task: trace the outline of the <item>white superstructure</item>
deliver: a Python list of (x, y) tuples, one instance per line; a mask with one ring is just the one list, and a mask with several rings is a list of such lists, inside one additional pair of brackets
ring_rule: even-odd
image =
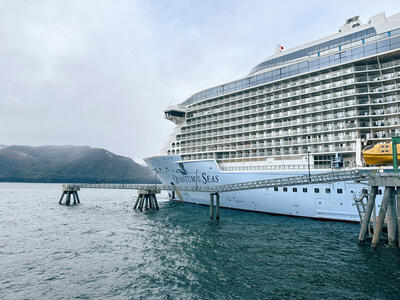
[[(383, 12), (373, 17), (363, 25), (358, 17), (349, 18), (336, 34), (292, 49), (279, 51), (253, 68), (248, 75), (241, 79), (198, 92), (177, 106), (166, 109), (166, 118), (174, 122), (176, 127), (162, 156), (146, 158), (146, 162), (157, 171), (160, 179), (166, 183), (183, 184), (215, 184), (245, 181), (304, 173), (326, 171), (335, 168), (365, 167), (361, 155), (361, 149), (368, 145), (378, 143), (400, 135), (399, 115), (400, 93), (400, 13), (387, 18)], [(255, 191), (251, 193), (234, 193), (221, 198), (221, 206), (283, 214), (355, 221), (359, 218), (351, 201), (357, 187), (348, 188), (352, 183), (341, 183), (334, 186), (279, 188), (272, 191)], [(198, 193), (186, 193), (182, 200), (206, 204), (206, 197)], [(341, 203), (333, 199), (342, 199)]]

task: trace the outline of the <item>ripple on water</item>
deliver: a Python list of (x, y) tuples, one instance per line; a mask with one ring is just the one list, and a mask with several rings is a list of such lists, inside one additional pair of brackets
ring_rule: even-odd
[(2, 209), (0, 215), (0, 299), (38, 298), (61, 299), (68, 298), (89, 299), (94, 298), (215, 299), (299, 298), (362, 299), (400, 298), (400, 251), (383, 246), (375, 252), (368, 247), (359, 248), (355, 243), (359, 225), (339, 223), (320, 222), (306, 219), (281, 217), (227, 210), (221, 210), (221, 221), (217, 224), (208, 220), (208, 207), (178, 203), (160, 202), (160, 211), (143, 213), (132, 210), (134, 195), (131, 191), (84, 190), (80, 192), (81, 205), (73, 207), (58, 206), (59, 185), (27, 184), (0, 184), (0, 197)]

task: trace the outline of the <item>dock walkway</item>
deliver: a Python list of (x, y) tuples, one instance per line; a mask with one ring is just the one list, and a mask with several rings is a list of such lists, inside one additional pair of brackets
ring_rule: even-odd
[[(315, 184), (335, 182), (346, 181), (359, 181), (368, 180), (370, 175), (370, 171), (357, 169), (358, 170), (344, 171), (338, 171), (325, 173), (306, 175), (276, 178), (254, 181), (221, 185), (211, 186), (179, 186), (179, 191), (201, 192), (212, 193), (217, 193), (237, 191), (277, 187), (311, 184)], [(154, 184), (112, 184), (102, 183), (100, 184), (69, 184), (63, 185), (63, 188), (77, 188), (106, 189), (129, 189), (136, 190), (173, 191), (178, 189), (177, 185)]]

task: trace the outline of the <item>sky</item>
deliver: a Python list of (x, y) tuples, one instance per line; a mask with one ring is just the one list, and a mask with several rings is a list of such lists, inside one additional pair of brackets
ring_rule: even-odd
[(374, 15), (385, 11), (387, 16), (400, 12), (400, 1), (266, 1), (204, 0), (200, 1), (148, 0), (138, 1), (110, 0), (48, 0), (0, 0), (0, 145), (87, 145), (106, 149), (118, 154), (128, 156), (142, 164), (144, 156), (159, 155), (175, 125), (164, 118), (163, 112), (166, 107), (180, 103), (198, 91), (246, 76), (251, 68), (274, 53), (277, 44), (281, 44), (287, 49), (335, 33), (347, 18), (357, 15), (365, 22)]

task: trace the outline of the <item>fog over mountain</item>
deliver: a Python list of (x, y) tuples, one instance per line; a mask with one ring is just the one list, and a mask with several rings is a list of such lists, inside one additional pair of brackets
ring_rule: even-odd
[(94, 148), (87, 146), (42, 146), (38, 147), (24, 146), (10, 146), (0, 145), (0, 181), (23, 182), (90, 182), (88, 183), (103, 182), (134, 183), (155, 183), (155, 177), (153, 173), (150, 169), (135, 162), (130, 158), (114, 154), (104, 149)]

